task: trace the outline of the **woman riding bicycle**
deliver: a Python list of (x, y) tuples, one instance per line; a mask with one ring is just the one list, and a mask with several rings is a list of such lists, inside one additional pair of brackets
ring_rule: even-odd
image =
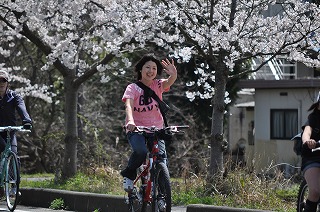
[(308, 111), (313, 111), (309, 114), (307, 123), (303, 127), (302, 142), (303, 140), (302, 157), (302, 165), (301, 169), (304, 175), (304, 177), (307, 183), (309, 188), (309, 192), (306, 203), (304, 212), (316, 212), (317, 206), (318, 201), (320, 197), (320, 151), (316, 151), (312, 152), (312, 151), (316, 146), (316, 142), (320, 140), (320, 91), (316, 103), (312, 104)]
[[(14, 91), (9, 88), (9, 75), (6, 71), (0, 70), (0, 126), (16, 126), (16, 110), (22, 121), (23, 125), (25, 129), (31, 129), (31, 119), (26, 109), (24, 101), (21, 96)], [(7, 135), (5, 131), (0, 134), (0, 153), (4, 151), (6, 142), (6, 137)], [(17, 140), (14, 132), (12, 132), (11, 137), (12, 151), (17, 154)]]
[[(144, 90), (134, 83), (130, 83), (127, 87), (121, 100), (125, 103), (126, 118), (125, 122), (127, 137), (133, 151), (125, 169), (121, 171), (121, 175), (124, 177), (123, 186), (125, 191), (130, 191), (133, 187), (133, 181), (136, 176), (136, 169), (141, 166), (146, 157), (148, 150), (145, 144), (146, 138), (141, 134), (134, 132), (136, 126), (144, 126), (149, 127), (154, 126), (158, 128), (163, 128), (164, 124), (164, 121), (157, 102), (152, 98), (144, 99)], [(168, 91), (177, 78), (177, 71), (173, 60), (169, 61), (168, 59), (162, 60), (161, 62), (152, 55), (149, 54), (142, 57), (135, 66), (134, 70), (137, 74), (137, 79), (145, 85), (149, 87), (162, 99), (162, 93)], [(159, 144), (160, 153), (166, 159), (166, 153), (164, 141), (160, 141)], [(156, 75), (161, 75), (162, 69), (170, 76), (166, 79), (156, 79)]]

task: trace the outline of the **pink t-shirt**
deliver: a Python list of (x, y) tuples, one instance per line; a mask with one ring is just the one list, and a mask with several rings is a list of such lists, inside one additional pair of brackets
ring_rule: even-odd
[[(163, 128), (164, 123), (157, 101), (152, 98), (145, 105), (144, 94), (144, 90), (134, 83), (130, 83), (127, 87), (122, 98), (123, 103), (128, 99), (133, 99), (133, 116), (136, 126), (144, 126), (149, 127), (154, 126), (158, 128)], [(163, 90), (163, 80), (159, 79), (154, 79), (150, 87), (158, 96), (162, 101), (162, 93), (168, 91), (169, 89)], [(125, 125), (128, 121), (126, 118)]]

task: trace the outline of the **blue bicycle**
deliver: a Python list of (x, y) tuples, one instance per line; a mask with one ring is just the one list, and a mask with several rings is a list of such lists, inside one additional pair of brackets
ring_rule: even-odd
[(4, 127), (0, 127), (0, 132), (5, 132), (7, 133), (5, 150), (1, 153), (0, 162), (0, 169), (2, 170), (0, 176), (0, 189), (3, 190), (4, 188), (4, 195), (6, 200), (7, 206), (10, 211), (14, 211), (18, 203), (19, 194), (20, 174), (20, 167), (18, 161), (17, 155), (11, 150), (11, 138), (10, 134), (12, 131), (21, 132), (30, 132), (31, 130), (24, 129), (23, 126), (8, 126)]

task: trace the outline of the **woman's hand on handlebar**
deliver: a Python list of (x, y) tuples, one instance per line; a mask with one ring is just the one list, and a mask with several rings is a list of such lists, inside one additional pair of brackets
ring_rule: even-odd
[(135, 131), (136, 127), (135, 123), (133, 122), (135, 121), (129, 121), (126, 126), (126, 129), (132, 132), (133, 131)]
[(305, 140), (304, 144), (307, 145), (309, 149), (313, 149), (317, 147), (317, 145), (316, 147), (317, 143), (314, 139), (310, 139), (306, 141)]

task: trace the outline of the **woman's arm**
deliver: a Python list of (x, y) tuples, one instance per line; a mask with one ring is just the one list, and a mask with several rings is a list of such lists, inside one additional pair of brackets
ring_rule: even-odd
[(126, 119), (127, 121), (126, 126), (127, 130), (132, 131), (134, 131), (136, 127), (133, 116), (133, 99), (126, 99), (125, 102)]
[(316, 147), (316, 141), (313, 139), (311, 139), (312, 128), (309, 126), (305, 126), (304, 131), (303, 129), (302, 140), (303, 144), (307, 144), (310, 149), (312, 149)]

